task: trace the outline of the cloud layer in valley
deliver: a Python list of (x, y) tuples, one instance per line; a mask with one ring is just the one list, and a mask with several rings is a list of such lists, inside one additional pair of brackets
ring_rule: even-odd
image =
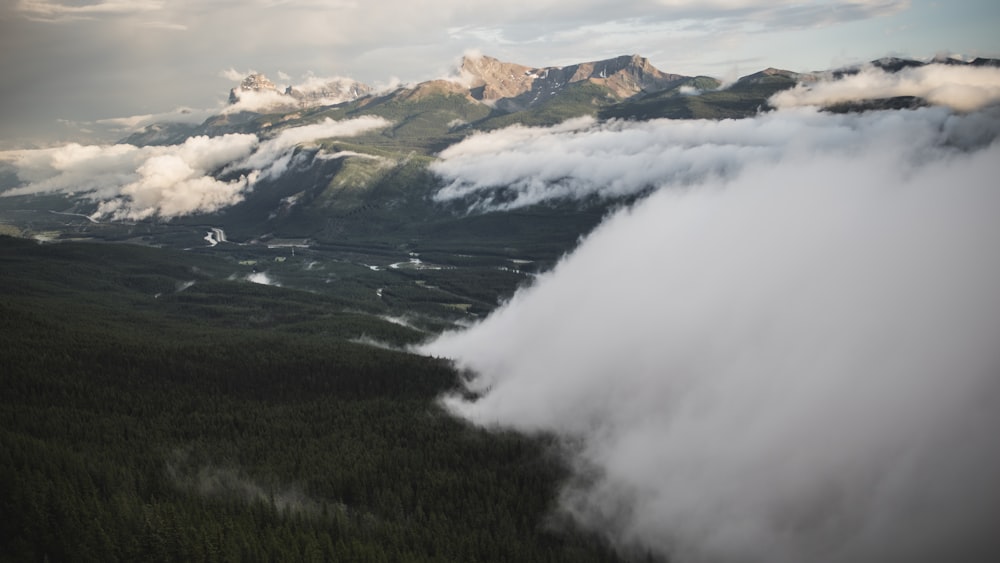
[(475, 396), (446, 396), (448, 410), (480, 425), (561, 436), (574, 474), (561, 492), (559, 511), (623, 547), (647, 550), (679, 562), (778, 562), (990, 561), (1000, 547), (994, 528), (1000, 517), (1000, 443), (1000, 350), (1000, 257), (998, 253), (1000, 194), (1000, 117), (995, 110), (963, 115), (940, 107), (846, 116), (788, 109), (740, 122), (705, 121), (519, 130), (479, 137), (461, 149), (463, 155), (496, 153), (497, 161), (475, 180), (504, 176), (524, 194), (568, 173), (593, 191), (633, 173), (618, 191), (652, 183), (661, 189), (611, 217), (555, 268), (480, 324), (446, 334), (420, 348), (424, 353), (455, 358)]
[(922, 97), (932, 104), (949, 106), (960, 111), (974, 111), (1000, 102), (1000, 68), (951, 65), (945, 64), (931, 64), (926, 66), (906, 68), (892, 74), (876, 67), (865, 67), (857, 73), (834, 80), (822, 80), (810, 83), (801, 83), (794, 88), (777, 93), (769, 102), (775, 107), (814, 106), (827, 106), (841, 103), (902, 96)]
[(339, 137), (351, 137), (389, 126), (390, 122), (378, 116), (363, 116), (351, 120), (337, 121), (327, 118), (319, 123), (284, 129), (271, 139), (262, 143), (256, 152), (241, 162), (234, 164), (235, 169), (262, 169), (266, 176), (280, 176), (287, 168), (291, 161), (293, 147), (320, 139)]
[[(158, 216), (164, 218), (216, 211), (242, 201), (248, 188), (259, 179), (280, 176), (290, 166), (296, 146), (324, 138), (353, 136), (386, 126), (390, 123), (381, 118), (364, 117), (340, 122), (328, 119), (319, 123), (281, 130), (275, 137), (263, 141), (253, 134), (229, 134), (217, 137), (195, 136), (178, 145), (137, 147), (125, 144), (102, 146), (72, 144), (56, 148), (0, 152), (0, 161), (12, 165), (23, 185), (3, 192), (0, 196), (12, 196), (54, 192), (79, 195), (100, 203), (91, 217), (135, 220)], [(217, 177), (220, 170), (226, 170), (225, 179)]]
[[(910, 114), (885, 113), (863, 118), (856, 115), (831, 116), (808, 109), (772, 112), (754, 119), (707, 121), (658, 120), (639, 122), (616, 121), (599, 123), (590, 118), (575, 119), (552, 128), (515, 126), (492, 132), (476, 134), (442, 151), (431, 169), (448, 183), (434, 197), (440, 201), (462, 200), (476, 210), (511, 209), (559, 199), (617, 198), (634, 195), (664, 185), (686, 185), (712, 177), (724, 178), (737, 174), (749, 163), (776, 162), (790, 152), (807, 152), (833, 148), (852, 150), (841, 143), (843, 138), (857, 134), (858, 128), (889, 143), (908, 138), (903, 129), (918, 138), (950, 134), (952, 128), (981, 129), (982, 135), (994, 135), (995, 116), (984, 117), (982, 127), (967, 119), (960, 119), (941, 107), (921, 114), (919, 121), (904, 118)], [(942, 134), (926, 126), (925, 120), (932, 120), (942, 128)], [(968, 136), (962, 131), (958, 143)]]

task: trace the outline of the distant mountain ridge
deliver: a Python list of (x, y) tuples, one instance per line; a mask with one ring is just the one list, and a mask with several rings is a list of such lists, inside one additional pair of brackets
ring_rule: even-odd
[[(1000, 60), (981, 58), (970, 61), (941, 57), (928, 62), (887, 56), (862, 65), (854, 65), (831, 70), (803, 73), (770, 67), (741, 77), (725, 89), (734, 89), (738, 96), (721, 94), (711, 95), (695, 103), (687, 103), (676, 97), (680, 95), (703, 94), (722, 89), (723, 81), (709, 76), (689, 76), (661, 71), (646, 58), (636, 54), (562, 66), (533, 67), (476, 54), (463, 56), (452, 77), (425, 81), (381, 92), (368, 85), (349, 78), (340, 78), (281, 89), (263, 74), (251, 74), (229, 92), (229, 103), (236, 104), (247, 94), (264, 94), (274, 100), (304, 108), (350, 103), (369, 106), (385, 95), (404, 102), (417, 102), (430, 96), (457, 95), (469, 102), (483, 104), (492, 109), (494, 115), (536, 111), (557, 101), (562, 96), (580, 96), (582, 91), (592, 94), (594, 109), (591, 113), (612, 117), (647, 119), (656, 117), (697, 118), (741, 117), (764, 106), (769, 95), (802, 81), (811, 82), (825, 75), (837, 77), (857, 73), (865, 66), (872, 66), (890, 73), (934, 63), (951, 65), (1000, 66)], [(252, 106), (247, 111), (260, 111)], [(633, 111), (636, 104), (643, 107)], [(610, 107), (619, 103), (623, 107)]]
[[(566, 66), (532, 67), (503, 61), (484, 55), (466, 55), (461, 60), (454, 78), (425, 81), (403, 89), (401, 95), (413, 97), (436, 93), (457, 93), (507, 112), (519, 111), (535, 106), (557, 94), (571, 85), (584, 82), (602, 86), (621, 101), (642, 93), (654, 93), (668, 89), (692, 77), (663, 72), (653, 66), (647, 58), (636, 55), (626, 55), (604, 60), (579, 63)], [(290, 96), (303, 105), (311, 105), (349, 102), (373, 93), (373, 87), (347, 78), (343, 78), (307, 88), (289, 86), (283, 91), (262, 73), (251, 73), (229, 92), (229, 104), (237, 104), (246, 93)]]
[(288, 96), (287, 102), (308, 106), (325, 104), (329, 105), (351, 101), (372, 93), (372, 87), (349, 78), (337, 78), (325, 80), (313, 80), (299, 86), (287, 86), (283, 91), (262, 73), (252, 73), (243, 79), (239, 86), (230, 89), (228, 100), (230, 104), (238, 104), (246, 93), (282, 96)]
[(459, 69), (461, 79), (467, 82), (473, 98), (492, 103), (510, 111), (516, 111), (536, 104), (574, 83), (587, 82), (605, 87), (618, 98), (625, 99), (638, 94), (665, 90), (688, 78), (684, 75), (665, 73), (656, 68), (645, 58), (638, 55), (633, 55), (598, 61), (580, 63), (563, 67), (550, 67), (534, 68), (512, 63), (506, 63), (487, 56), (464, 56)]
[[(120, 141), (137, 146), (175, 144), (192, 135), (263, 132), (310, 123), (323, 116), (338, 119), (368, 115), (379, 115), (397, 124), (391, 132), (395, 139), (425, 137), (417, 142), (423, 147), (443, 147), (457, 140), (451, 134), (472, 130), (487, 130), (510, 125), (552, 125), (570, 118), (587, 115), (603, 119), (715, 119), (748, 117), (768, 108), (770, 96), (799, 84), (859, 73), (866, 65), (892, 73), (932, 64), (1000, 67), (999, 59), (978, 58), (972, 61), (940, 57), (929, 62), (888, 56), (860, 65), (803, 73), (770, 67), (744, 76), (729, 84), (710, 76), (689, 76), (661, 71), (643, 56), (629, 55), (562, 66), (533, 67), (482, 55), (465, 55), (456, 66), (452, 75), (382, 91), (350, 78), (311, 79), (300, 85), (281, 88), (261, 73), (250, 74), (229, 91), (230, 107), (200, 124), (164, 123), (152, 124)], [(839, 104), (833, 111), (864, 111), (868, 109), (917, 107), (927, 101), (918, 98)]]
[[(439, 204), (432, 198), (443, 185), (430, 167), (446, 149), (474, 134), (512, 126), (545, 127), (583, 116), (596, 120), (743, 119), (770, 110), (775, 95), (802, 84), (801, 91), (816, 89), (813, 84), (879, 67), (887, 73), (907, 73), (932, 63), (889, 57), (853, 67), (806, 73), (768, 67), (727, 83), (709, 76), (687, 76), (659, 70), (645, 57), (630, 55), (563, 66), (533, 67), (479, 55), (463, 57), (451, 76), (379, 91), (348, 78), (310, 79), (297, 86), (285, 87), (256, 72), (245, 77), (229, 91), (232, 104), (199, 124), (163, 122), (150, 125), (120, 141), (136, 147), (180, 145), (193, 138), (241, 134), (254, 135), (264, 147), (289, 130), (357, 119), (377, 118), (385, 125), (354, 136), (311, 137), (309, 142), (294, 143), (283, 157), (283, 172), (262, 177), (233, 205), (220, 210), (142, 223), (142, 228), (163, 228), (157, 239), (184, 247), (202, 244), (207, 226), (224, 229), (231, 240), (249, 241), (264, 237), (319, 240), (327, 244), (367, 244), (387, 236), (406, 241), (434, 239), (438, 245), (474, 238), (489, 247), (498, 233), (498, 249), (511, 248), (509, 233), (538, 228), (540, 218), (551, 232), (530, 242), (535, 250), (557, 236), (564, 242), (551, 247), (546, 259), (552, 258), (604, 216), (603, 202), (566, 202), (522, 212), (487, 214), (478, 219), (465, 216), (464, 202)], [(86, 219), (99, 205), (90, 197), (68, 197), (49, 214), (33, 216), (34, 226), (65, 223), (67, 213), (81, 215), (78, 235), (90, 236), (98, 229), (104, 238), (134, 237), (133, 226), (109, 222), (98, 225)], [(823, 104), (824, 111), (853, 113), (917, 108), (932, 103), (919, 96), (860, 90), (860, 99)], [(220, 183), (233, 183), (252, 171), (228, 165), (205, 175)], [(932, 61), (944, 65), (1000, 66), (996, 59), (956, 60)], [(17, 187), (19, 178), (9, 174), (0, 181)]]

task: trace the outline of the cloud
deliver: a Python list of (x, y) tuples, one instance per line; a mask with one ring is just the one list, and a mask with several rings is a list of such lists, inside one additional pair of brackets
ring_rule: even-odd
[[(351, 136), (389, 125), (384, 119), (364, 117), (340, 122), (327, 119), (320, 123), (282, 130), (273, 138), (262, 141), (254, 134), (229, 134), (218, 137), (195, 136), (178, 145), (138, 147), (125, 144), (103, 146), (71, 144), (55, 148), (0, 152), (0, 161), (11, 165), (24, 185), (2, 192), (0, 197), (55, 192), (78, 195), (99, 203), (93, 218), (141, 220), (156, 216), (168, 218), (198, 213), (210, 213), (243, 201), (247, 189), (259, 180), (280, 176), (292, 164), (295, 146), (325, 138)], [(235, 179), (220, 179), (215, 176), (221, 171)]]
[(238, 180), (222, 181), (207, 175), (205, 170), (192, 167), (190, 163), (177, 155), (161, 155), (150, 158), (136, 170), (139, 179), (122, 187), (116, 198), (101, 202), (92, 217), (110, 217), (114, 219), (142, 220), (157, 215), (164, 218), (168, 218), (196, 213), (210, 213), (235, 204), (243, 200), (244, 190), (256, 180), (257, 172), (239, 176)]
[(777, 93), (769, 101), (774, 107), (790, 107), (807, 105), (824, 106), (847, 102), (904, 96), (921, 97), (933, 104), (945, 105), (960, 111), (974, 111), (1000, 102), (1000, 68), (964, 66), (941, 64), (932, 64), (923, 66), (907, 68), (895, 73), (889, 73), (877, 67), (866, 67), (856, 74), (838, 79), (799, 84), (795, 88)]
[(316, 154), (315, 158), (322, 160), (331, 160), (354, 157), (369, 160), (378, 161), (384, 163), (389, 163), (393, 161), (385, 157), (365, 153), (361, 153), (354, 151), (345, 150), (331, 153), (325, 151), (321, 151)]
[(171, 111), (154, 114), (144, 114), (124, 117), (108, 118), (96, 120), (92, 124), (107, 127), (116, 132), (130, 132), (139, 130), (149, 125), (167, 123), (179, 123), (198, 124), (203, 122), (210, 117), (217, 114), (217, 111), (181, 107)]
[[(790, 150), (818, 150), (833, 146), (843, 147), (840, 140), (860, 127), (875, 135), (895, 137), (897, 121), (919, 139), (934, 134), (932, 130), (899, 117), (905, 114), (885, 113), (871, 119), (850, 115), (833, 117), (808, 110), (771, 112), (754, 119), (710, 121), (663, 120), (598, 123), (589, 118), (576, 119), (552, 128), (516, 126), (492, 132), (476, 134), (442, 151), (431, 169), (448, 183), (434, 197), (439, 201), (461, 200), (475, 209), (511, 209), (558, 199), (583, 200), (594, 196), (607, 199), (638, 194), (666, 184), (690, 184), (712, 176), (727, 177), (738, 173), (750, 162), (775, 162)], [(958, 122), (949, 112), (942, 110), (921, 114), (947, 128)], [(966, 120), (959, 120), (966, 129), (975, 126)]]
[(250, 282), (263, 285), (280, 286), (282, 285), (274, 279), (266, 272), (255, 272), (247, 275), (244, 279)]
[[(703, 121), (677, 124), (684, 138), (737, 147), (766, 146), (768, 157), (736, 151), (743, 161), (725, 176), (703, 175), (683, 187), (667, 186), (610, 217), (562, 262), (477, 326), (443, 335), (419, 349), (426, 354), (453, 358), (468, 377), (469, 395), (445, 397), (448, 410), (483, 426), (561, 437), (574, 474), (561, 491), (559, 511), (625, 549), (636, 548), (680, 562), (769, 562), (990, 561), (1000, 546), (994, 528), (1000, 516), (1000, 445), (994, 435), (1000, 424), (1000, 299), (999, 239), (1000, 124), (996, 113), (956, 115), (941, 107), (849, 116), (794, 112), (763, 116), (740, 124)], [(634, 151), (624, 137), (613, 134), (588, 140)], [(677, 158), (674, 143), (659, 147), (663, 161)], [(554, 142), (583, 143), (564, 133), (550, 133)]]
[(263, 171), (264, 177), (279, 176), (287, 169), (293, 156), (292, 149), (298, 145), (322, 139), (338, 137), (350, 137), (389, 126), (392, 122), (376, 116), (363, 116), (352, 120), (337, 121), (327, 118), (318, 123), (282, 130), (273, 138), (263, 142), (255, 153), (240, 162), (233, 165), (234, 169), (257, 169)]
[(71, 5), (43, 0), (20, 0), (15, 8), (29, 19), (47, 22), (58, 22), (92, 18), (96, 16), (113, 15), (126, 15), (159, 11), (163, 9), (165, 3), (161, 0), (108, 0), (91, 4)]
[(235, 83), (240, 83), (243, 79), (252, 74), (257, 74), (256, 70), (250, 70), (243, 72), (231, 67), (218, 73), (220, 77)]
[[(248, 503), (264, 503), (272, 506), (279, 511), (285, 511), (312, 516), (320, 513), (323, 507), (321, 503), (305, 495), (297, 486), (265, 486), (252, 478), (245, 471), (233, 466), (220, 466), (209, 463), (197, 464), (190, 448), (174, 450), (166, 465), (166, 473), (173, 484), (181, 490), (190, 491), (208, 497), (227, 497), (240, 499)], [(345, 505), (336, 504), (331, 507), (335, 510), (345, 510)]]
[(320, 105), (332, 105), (356, 99), (361, 93), (358, 88), (359, 83), (351, 78), (338, 76), (326, 77), (317, 76), (310, 73), (299, 83), (292, 86), (293, 91), (309, 96), (309, 104)]
[[(356, 99), (367, 92), (364, 85), (350, 78), (336, 76), (332, 77), (320, 77), (308, 72), (302, 82), (291, 86), (293, 95), (286, 94), (284, 86), (274, 90), (243, 90), (238, 87), (233, 91), (235, 95), (235, 103), (231, 103), (222, 109), (220, 113), (229, 114), (246, 111), (260, 113), (265, 112), (290, 111), (299, 108), (333, 105)], [(235, 82), (241, 82), (245, 77), (255, 72), (242, 73), (231, 68), (224, 71), (219, 75)], [(288, 80), (288, 75), (284, 73), (278, 74)]]
[(255, 174), (245, 175), (236, 180), (221, 182), (208, 175), (231, 161), (248, 157), (259, 144), (256, 135), (233, 134), (213, 138), (202, 136), (189, 138), (183, 144), (165, 147), (136, 147), (131, 145), (85, 146), (74, 144), (43, 150), (14, 151), (0, 154), (0, 158), (13, 164), (20, 179), (27, 184), (1, 194), (7, 196), (54, 192), (83, 195), (100, 203), (93, 218), (110, 217), (114, 219), (143, 219), (155, 215), (167, 218), (199, 212), (210, 212), (241, 201), (243, 191), (255, 178)]
[(836, 1), (803, 3), (796, 1), (782, 2), (780, 7), (769, 9), (756, 2), (746, 2), (742, 4), (752, 5), (755, 10), (754, 19), (763, 22), (772, 18), (779, 24), (772, 27), (785, 28), (805, 28), (826, 26), (834, 24), (876, 18), (894, 14), (909, 8), (911, 3), (907, 0), (903, 1), (893, 0), (856, 0)]
[(224, 115), (245, 112), (265, 113), (269, 112), (290, 111), (299, 107), (299, 100), (275, 90), (253, 91), (237, 91), (236, 101), (224, 107), (219, 113)]

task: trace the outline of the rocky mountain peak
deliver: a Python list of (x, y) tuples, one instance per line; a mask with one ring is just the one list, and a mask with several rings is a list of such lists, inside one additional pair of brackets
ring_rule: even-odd
[(655, 92), (670, 88), (680, 80), (687, 78), (681, 75), (665, 73), (656, 68), (645, 58), (638, 55), (622, 56), (611, 59), (582, 64), (578, 65), (573, 79), (587, 80), (607, 86), (620, 98), (627, 98), (642, 92)]
[(229, 103), (234, 104), (239, 100), (240, 92), (261, 92), (272, 91), (277, 92), (277, 86), (263, 74), (253, 73), (244, 78), (238, 87), (230, 90), (229, 99)]
[(512, 110), (530, 106), (541, 101), (572, 84), (587, 81), (607, 87), (615, 96), (624, 99), (642, 92), (653, 92), (667, 89), (686, 77), (680, 75), (664, 73), (655, 68), (647, 59), (638, 55), (627, 55), (605, 60), (583, 63), (562, 67), (530, 67), (513, 63), (507, 63), (491, 57), (479, 55), (464, 57), (459, 68), (461, 81), (470, 88), (470, 93), (474, 98), (493, 103), (498, 103)]
[(250, 92), (257, 93), (273, 93), (283, 96), (287, 96), (287, 104), (308, 106), (323, 105), (331, 105), (353, 100), (371, 93), (372, 87), (348, 78), (321, 79), (309, 78), (305, 83), (295, 86), (288, 86), (283, 90), (279, 90), (276, 84), (260, 73), (253, 73), (244, 78), (239, 86), (230, 90), (229, 103), (234, 104), (238, 102), (242, 93)]
[(339, 77), (323, 81), (313, 80), (297, 86), (288, 86), (284, 93), (302, 102), (307, 103), (313, 102), (327, 104), (333, 104), (353, 100), (371, 93), (373, 89), (366, 84), (347, 78)]
[(462, 80), (470, 89), (475, 98), (489, 101), (518, 96), (530, 90), (534, 80), (530, 68), (519, 64), (503, 62), (489, 56), (464, 56), (459, 69)]
[(277, 89), (276, 85), (263, 74), (250, 74), (240, 83), (240, 89), (244, 91), (278, 90)]

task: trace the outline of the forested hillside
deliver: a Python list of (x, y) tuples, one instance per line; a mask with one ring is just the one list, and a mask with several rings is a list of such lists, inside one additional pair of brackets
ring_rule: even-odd
[[(613, 561), (613, 551), (552, 518), (558, 480), (565, 473), (546, 439), (477, 430), (444, 414), (434, 397), (456, 386), (456, 375), (445, 362), (351, 342), (360, 335), (398, 344), (419, 340), (420, 333), (347, 308), (334, 299), (299, 291), (226, 280), (217, 262), (193, 255), (133, 246), (65, 243), (51, 246), (0, 236), (0, 493), (0, 561)], [(176, 279), (198, 280), (181, 290)]]

